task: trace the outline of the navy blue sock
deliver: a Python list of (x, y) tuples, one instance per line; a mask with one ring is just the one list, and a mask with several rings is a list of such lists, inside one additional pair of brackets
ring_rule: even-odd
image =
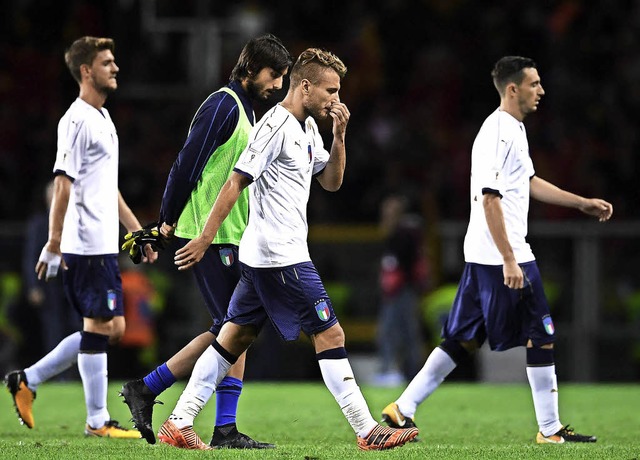
[(144, 382), (151, 391), (157, 396), (176, 382), (176, 378), (175, 377), (168, 368), (166, 363), (164, 363), (156, 368), (156, 369), (143, 378)]
[(469, 358), (469, 353), (458, 341), (450, 339), (446, 339), (438, 346), (444, 351), (445, 351), (456, 364), (459, 365), (465, 362), (465, 360)]
[(216, 390), (216, 415), (215, 426), (217, 427), (236, 423), (236, 418), (238, 402), (243, 386), (243, 382), (237, 378), (226, 376), (219, 384)]
[(535, 347), (526, 349), (527, 365), (531, 367), (549, 366), (554, 365), (554, 350), (551, 348), (538, 348)]
[(109, 336), (107, 335), (85, 331), (81, 331), (81, 338), (79, 348), (79, 353), (87, 353), (91, 354), (98, 353), (106, 353), (108, 349)]

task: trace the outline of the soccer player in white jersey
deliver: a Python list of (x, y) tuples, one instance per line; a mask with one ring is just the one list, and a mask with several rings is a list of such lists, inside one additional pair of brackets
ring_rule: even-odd
[[(228, 85), (213, 93), (201, 104), (189, 128), (188, 136), (169, 173), (160, 210), (160, 231), (167, 239), (175, 235), (180, 246), (199, 235), (217, 196), (247, 144), (251, 129), (255, 123), (253, 104), (259, 100), (266, 100), (275, 91), (281, 89), (285, 77), (292, 63), (292, 57), (279, 39), (270, 33), (249, 40), (242, 50), (230, 77)], [(231, 296), (240, 277), (241, 269), (238, 259), (238, 246), (248, 220), (248, 189), (237, 202), (200, 262), (193, 270), (197, 283), (213, 322), (208, 331), (200, 334), (169, 359), (142, 378), (125, 383), (121, 393), (130, 410), (136, 427), (149, 443), (156, 443), (152, 424), (153, 407), (157, 397), (179, 379), (190, 374), (198, 360), (201, 366), (216, 365), (209, 360), (199, 358), (205, 349), (210, 346), (222, 327)], [(163, 425), (159, 438), (160, 442), (181, 448), (202, 450), (211, 448), (255, 449), (272, 448), (273, 444), (256, 441), (237, 429), (236, 416), (238, 403), (243, 387), (245, 359), (242, 355), (217, 387), (215, 425), (209, 447), (196, 435), (192, 426)]]
[[(83, 384), (87, 414), (85, 434), (89, 436), (120, 438), (141, 438), (138, 431), (124, 428), (111, 418), (107, 409), (107, 347), (118, 342), (125, 330), (121, 282), (117, 260), (119, 249), (119, 222), (130, 232), (140, 229), (140, 224), (118, 190), (118, 138), (115, 127), (104, 104), (109, 94), (116, 90), (118, 69), (113, 55), (114, 43), (111, 38), (82, 37), (74, 42), (65, 53), (65, 61), (72, 75), (79, 85), (79, 95), (59, 122), (56, 160), (54, 166), (54, 191), (49, 220), (49, 236), (35, 268), (39, 279), (51, 279), (62, 268), (63, 285), (69, 302), (83, 316), (83, 330), (66, 337), (49, 353), (30, 367), (8, 373), (5, 379), (21, 421), (30, 428), (34, 426), (32, 407), (38, 385), (73, 365), (77, 361)], [(158, 256), (147, 244), (143, 262), (154, 262)]]
[[(176, 252), (175, 263), (182, 271), (199, 262), (240, 193), (249, 185), (250, 207), (249, 222), (240, 242), (239, 258), (243, 265), (242, 275), (232, 297), (222, 329), (213, 344), (205, 353), (218, 366), (197, 380), (216, 384), (204, 386), (188, 384), (167, 423), (192, 425), (194, 418), (209, 398), (230, 367), (254, 340), (265, 321), (270, 320), (284, 340), (297, 340), (301, 330), (311, 337), (324, 380), (356, 434), (358, 447), (364, 450), (389, 449), (406, 443), (417, 435), (417, 429), (396, 429), (380, 426), (372, 417), (351, 369), (347, 356), (344, 333), (336, 318), (329, 298), (310, 258), (307, 243), (307, 225), (306, 210), (312, 177), (327, 191), (337, 191), (342, 183), (346, 160), (345, 135), (350, 113), (339, 98), (340, 82), (347, 69), (339, 58), (327, 51), (311, 48), (301, 54), (292, 68), (288, 93), (283, 101), (267, 112), (251, 132), (248, 144), (217, 198), (201, 234)], [(326, 120), (330, 116), (333, 122), (333, 139), (330, 152), (325, 149), (315, 120)], [(204, 371), (197, 364), (193, 375)]]
[(526, 346), (527, 374), (532, 393), (535, 412), (539, 428), (536, 438), (537, 443), (595, 442), (597, 437), (577, 434), (571, 427), (560, 422), (553, 346), (555, 331), (535, 258), (526, 240), (529, 203), (530, 197), (542, 202), (577, 209), (604, 222), (611, 217), (613, 209), (611, 204), (601, 199), (585, 198), (563, 190), (535, 175), (523, 120), (527, 115), (536, 111), (541, 97), (545, 94), (534, 61), (525, 57), (505, 56), (497, 62), (492, 72), (493, 82), (500, 95), (500, 106), (485, 120), (473, 144), (471, 159), (471, 213), (464, 244), (465, 266), (454, 303), (443, 328), (443, 342), (431, 353), (423, 367), (399, 398), (383, 410), (383, 419), (391, 426), (415, 426), (413, 419), (417, 408), (443, 381), (462, 359), (479, 348), (487, 338), (492, 350), (501, 351), (518, 346)]

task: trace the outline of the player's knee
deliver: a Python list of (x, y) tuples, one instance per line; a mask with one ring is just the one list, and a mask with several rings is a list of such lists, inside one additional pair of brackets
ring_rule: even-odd
[(109, 336), (109, 344), (112, 345), (117, 345), (121, 340), (124, 335), (124, 331), (116, 330), (118, 331), (113, 331)]
[(314, 335), (312, 338), (316, 351), (341, 347), (345, 347), (345, 336), (344, 331), (340, 325), (337, 323), (328, 329)]
[[(549, 343), (543, 344), (537, 347), (537, 348), (546, 349), (553, 349), (554, 347), (554, 343), (553, 342)], [(526, 346), (527, 348), (531, 348), (536, 347), (531, 339), (529, 339)]]
[(458, 341), (450, 339), (446, 339), (438, 346), (448, 354), (455, 363), (459, 364), (464, 361), (478, 349), (478, 344), (475, 340), (469, 341)]
[(254, 326), (246, 325), (240, 325), (230, 322), (226, 322), (223, 326), (215, 340), (225, 349), (235, 356), (239, 356), (241, 354), (252, 344), (256, 337), (258, 331)]
[(109, 343), (112, 345), (118, 344), (124, 335), (126, 329), (126, 325), (125, 320), (123, 316), (118, 316), (113, 318), (109, 321), (107, 323), (110, 330), (109, 335)]
[(475, 340), (472, 340), (468, 341), (463, 341), (459, 342), (461, 347), (469, 354), (472, 354), (476, 352), (479, 348), (478, 342)]
[(125, 321), (123, 316), (118, 316), (111, 318), (85, 318), (83, 329), (85, 331), (103, 335), (108, 337), (109, 344), (114, 345), (118, 343), (125, 333)]
[(247, 326), (239, 329), (237, 337), (240, 344), (246, 349), (253, 343), (257, 336), (257, 333), (254, 327)]

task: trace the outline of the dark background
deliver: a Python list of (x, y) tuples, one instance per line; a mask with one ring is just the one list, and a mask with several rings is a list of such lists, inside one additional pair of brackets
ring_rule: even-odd
[[(388, 190), (407, 189), (437, 219), (466, 219), (470, 145), (481, 122), (500, 103), (488, 73), (497, 59), (509, 53), (530, 56), (537, 62), (546, 93), (538, 113), (526, 120), (532, 154), (539, 175), (581, 194), (606, 197), (615, 204), (616, 219), (635, 219), (638, 134), (636, 114), (640, 97), (639, 7), (636, 1), (563, 1), (553, 2), (429, 1), (343, 2), (321, 1), (238, 2), (180, 1), (30, 1), (4, 2), (0, 27), (0, 214), (4, 220), (22, 220), (41, 203), (40, 186), (49, 178), (54, 159), (57, 122), (77, 94), (77, 86), (64, 65), (63, 52), (71, 42), (82, 35), (110, 36), (116, 40), (116, 60), (120, 67), (119, 90), (107, 102), (120, 135), (122, 165), (122, 192), (136, 211), (150, 217), (156, 216), (167, 172), (183, 142), (193, 113), (203, 98), (225, 82), (246, 39), (268, 30), (281, 38), (294, 56), (310, 45), (324, 47), (337, 53), (350, 68), (340, 95), (353, 113), (348, 132), (349, 168), (339, 200), (324, 194), (315, 195), (310, 210), (314, 221), (349, 222), (376, 221), (379, 200)], [(189, 38), (206, 21), (219, 31), (211, 38), (221, 56), (211, 81), (201, 83), (189, 74), (207, 66), (211, 57), (204, 53), (190, 57)], [(191, 35), (174, 23), (172, 30), (157, 33), (144, 25), (143, 7), (149, 8), (159, 20), (183, 21)], [(536, 206), (533, 217), (558, 218), (573, 212)]]

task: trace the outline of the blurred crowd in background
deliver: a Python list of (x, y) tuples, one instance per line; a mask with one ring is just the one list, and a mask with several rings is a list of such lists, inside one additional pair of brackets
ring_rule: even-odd
[[(527, 120), (532, 155), (539, 174), (585, 195), (602, 196), (614, 203), (617, 219), (633, 219), (635, 209), (630, 198), (635, 196), (639, 137), (635, 113), (640, 104), (640, 5), (634, 1), (570, 0), (551, 2), (444, 0), (409, 0), (329, 2), (321, 0), (269, 2), (159, 1), (21, 1), (5, 6), (0, 25), (0, 214), (3, 220), (24, 220), (41, 201), (41, 190), (51, 173), (55, 150), (57, 122), (77, 93), (77, 87), (64, 65), (63, 51), (75, 38), (87, 34), (115, 37), (120, 89), (108, 102), (120, 136), (122, 164), (122, 190), (134, 207), (151, 218), (156, 216), (167, 173), (181, 146), (193, 114), (203, 96), (225, 82), (245, 40), (268, 30), (281, 38), (295, 56), (307, 46), (321, 46), (336, 52), (350, 68), (340, 95), (352, 112), (349, 130), (349, 168), (339, 200), (328, 194), (314, 194), (310, 207), (312, 222), (375, 222), (379, 204), (386, 194), (403, 190), (418, 200), (430, 219), (467, 219), (469, 150), (479, 124), (500, 102), (488, 75), (495, 61), (504, 54), (526, 55), (537, 61), (546, 93), (538, 113)], [(188, 88), (179, 95), (171, 93), (188, 79), (190, 69), (204, 69), (211, 55), (190, 55), (188, 35), (177, 26), (164, 33), (144, 30), (143, 9), (149, 5), (160, 19), (191, 21), (193, 30), (199, 22), (208, 21), (220, 48), (218, 74), (196, 88)], [(534, 217), (551, 218), (564, 217), (572, 211), (542, 207)], [(154, 95), (141, 94), (143, 85), (158, 85)]]
[[(79, 91), (64, 65), (63, 52), (71, 42), (82, 35), (109, 36), (116, 40), (116, 61), (120, 68), (118, 91), (106, 103), (118, 131), (121, 151), (120, 189), (141, 220), (156, 221), (167, 174), (185, 138), (193, 114), (205, 96), (226, 82), (242, 46), (249, 38), (269, 31), (280, 37), (294, 56), (309, 46), (325, 47), (340, 56), (349, 68), (340, 95), (352, 113), (347, 136), (348, 165), (344, 184), (338, 195), (312, 191), (308, 216), (311, 224), (378, 223), (381, 202), (392, 193), (405, 195), (428, 228), (436, 222), (467, 219), (471, 143), (484, 118), (500, 104), (489, 74), (494, 62), (505, 54), (531, 56), (537, 63), (546, 93), (537, 112), (525, 121), (537, 174), (581, 195), (602, 197), (613, 203), (615, 221), (637, 219), (637, 183), (639, 135), (636, 116), (640, 103), (640, 3), (630, 0), (562, 0), (550, 2), (449, 0), (326, 1), (322, 0), (291, 1), (123, 0), (22, 0), (3, 3), (0, 21), (0, 219), (5, 237), (16, 236), (33, 214), (45, 209), (43, 195), (55, 159), (57, 123)], [(576, 219), (576, 213), (566, 208), (532, 205), (532, 219)], [(19, 248), (4, 242), (2, 270), (20, 268)], [(262, 112), (285, 95), (283, 91), (258, 110)]]

